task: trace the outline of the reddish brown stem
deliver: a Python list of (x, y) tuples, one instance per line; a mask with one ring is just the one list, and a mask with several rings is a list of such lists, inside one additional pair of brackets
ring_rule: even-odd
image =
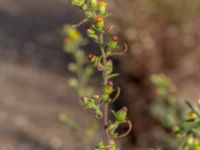
[(105, 149), (109, 150), (109, 146), (108, 148), (109, 144), (109, 136), (108, 123), (108, 103), (105, 103), (104, 106), (104, 123), (105, 137), (105, 141), (107, 148)]
[[(110, 140), (110, 136), (108, 126), (108, 119), (109, 121), (108, 116), (109, 116), (108, 112), (109, 108), (109, 104), (106, 100), (104, 103), (104, 111), (103, 118), (104, 126), (105, 138), (106, 150), (110, 150), (109, 146)], [(103, 62), (103, 67), (104, 65), (103, 72), (103, 82), (104, 86), (106, 86), (108, 82), (107, 61), (107, 56), (105, 52), (105, 50), (103, 46), (103, 40), (104, 42), (103, 35), (102, 33), (100, 36), (100, 46)]]

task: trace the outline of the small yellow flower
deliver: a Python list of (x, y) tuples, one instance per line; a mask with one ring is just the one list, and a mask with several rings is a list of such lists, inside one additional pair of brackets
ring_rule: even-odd
[(73, 41), (76, 41), (81, 39), (82, 38), (81, 35), (76, 29), (72, 28), (71, 28), (68, 33), (69, 38)]
[(96, 26), (99, 30), (103, 29), (104, 25), (104, 17), (100, 15), (98, 15), (97, 17), (96, 15), (95, 22), (96, 22)]
[(99, 13), (103, 15), (104, 14), (106, 13), (106, 8), (108, 4), (106, 3), (108, 2), (106, 2), (100, 1), (102, 2), (98, 2), (98, 5)]
[(104, 22), (104, 18), (101, 16), (96, 16), (96, 18), (95, 18), (97, 25), (99, 23), (103, 23)]
[(64, 28), (64, 32), (66, 36), (64, 39), (64, 44), (66, 44), (66, 45), (71, 43), (78, 42), (82, 40), (82, 36), (78, 31), (76, 28), (66, 25)]
[(197, 145), (195, 148), (195, 150), (200, 150), (200, 145)]
[(103, 2), (98, 2), (98, 4), (99, 8), (104, 9), (107, 7), (108, 3), (106, 2), (101, 1)]
[(189, 118), (194, 119), (198, 116), (197, 115), (195, 112), (191, 111), (189, 112), (188, 113)]

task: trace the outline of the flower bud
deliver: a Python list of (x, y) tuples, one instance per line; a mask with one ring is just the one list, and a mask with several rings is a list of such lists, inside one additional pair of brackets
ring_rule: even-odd
[(172, 128), (172, 132), (176, 134), (180, 132), (180, 127), (176, 126), (173, 126)]
[(99, 30), (103, 29), (104, 25), (104, 17), (99, 15), (97, 16), (96, 16), (95, 20), (97, 29)]
[(113, 42), (117, 42), (119, 40), (118, 36), (113, 36), (112, 39)]
[(91, 54), (89, 54), (88, 57), (89, 63), (93, 65), (95, 65), (96, 61), (96, 57), (97, 58), (95, 55)]
[(92, 61), (95, 57), (93, 54), (89, 54), (88, 56), (88, 60)]
[(102, 15), (105, 15), (106, 11), (106, 8), (108, 4), (107, 3), (107, 2), (100, 1), (102, 2), (98, 2), (98, 13)]
[(107, 68), (108, 74), (112, 73), (113, 71), (113, 63), (111, 59), (109, 59), (107, 63)]
[(103, 87), (103, 93), (108, 95), (112, 94), (113, 90), (113, 82), (111, 81), (109, 81), (108, 84)]
[(119, 40), (117, 36), (113, 36), (112, 39), (110, 39), (108, 43), (108, 47), (111, 49), (115, 49), (119, 47), (118, 44), (118, 40)]
[(103, 141), (100, 141), (96, 147), (95, 150), (105, 150), (106, 148), (106, 146)]
[(94, 10), (97, 8), (97, 0), (90, 0), (90, 4), (89, 2), (91, 8)]
[(84, 96), (82, 96), (81, 99), (83, 103), (86, 103), (88, 100), (88, 98)]
[(125, 112), (126, 114), (128, 111), (127, 107), (124, 106), (121, 110)]
[(197, 118), (197, 114), (195, 112), (191, 111), (189, 113), (188, 111), (188, 115), (189, 119), (195, 120)]
[(116, 112), (115, 116), (117, 121), (123, 122), (124, 121), (127, 119), (127, 113), (128, 109), (125, 107), (122, 108), (118, 111)]
[(69, 44), (71, 42), (77, 42), (81, 41), (83, 37), (82, 36), (78, 30), (75, 28), (67, 25), (65, 26), (64, 27), (63, 32), (66, 36), (64, 39), (64, 44)]
[(102, 97), (101, 97), (104, 102), (108, 102), (109, 98), (109, 95), (107, 94), (103, 94)]
[(87, 32), (88, 36), (93, 39), (96, 40), (98, 39), (98, 37), (96, 33), (93, 29), (89, 28), (88, 27)]
[(71, 5), (78, 6), (82, 6), (85, 2), (85, 0), (71, 0), (69, 1), (73, 4)]
[(98, 95), (94, 95), (93, 98), (95, 99), (99, 99), (101, 97)]
[(114, 140), (110, 140), (110, 150), (117, 150), (117, 146)]

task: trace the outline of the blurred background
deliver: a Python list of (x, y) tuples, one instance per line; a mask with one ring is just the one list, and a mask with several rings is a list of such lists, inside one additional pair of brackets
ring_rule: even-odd
[[(86, 113), (81, 106), (76, 91), (72, 88), (68, 86), (68, 79), (73, 76), (67, 69), (67, 64), (73, 61), (73, 57), (67, 54), (63, 50), (63, 45), (62, 28), (64, 24), (73, 24), (78, 22), (83, 16), (81, 12), (70, 5), (67, 0), (36, 0), (32, 1), (28, 0), (0, 0), (0, 140), (1, 150), (75, 150), (82, 149), (89, 150), (98, 140), (97, 136), (92, 132), (100, 130), (95, 127), (87, 128), (95, 119)], [(181, 104), (186, 100), (197, 101), (200, 93), (200, 29), (200, 0), (194, 0), (190, 1), (186, 0), (112, 0), (110, 3), (109, 9), (113, 15), (108, 23), (115, 26), (111, 34), (119, 36), (122, 41), (126, 41), (129, 47), (129, 51), (124, 57), (114, 58), (117, 70), (121, 76), (116, 81), (122, 88), (122, 94), (118, 102), (113, 107), (117, 109), (121, 106), (127, 105), (129, 109), (129, 116), (134, 126), (131, 135), (121, 142), (123, 146), (123, 150), (145, 150), (149, 148), (155, 148), (161, 145), (167, 149), (172, 150), (173, 144), (166, 142), (166, 135), (168, 135), (168, 122), (162, 122), (163, 117), (156, 114), (167, 114), (172, 111), (170, 106), (163, 104), (159, 108), (155, 107), (158, 103), (159, 94), (155, 92), (161, 84), (173, 90), (166, 91), (165, 100), (170, 101), (173, 95), (173, 110), (183, 109)], [(69, 122), (73, 122), (73, 124), (64, 124), (58, 119), (61, 113), (67, 114)], [(76, 128), (72, 128), (77, 122), (81, 125), (77, 127), (81, 131), (88, 131), (74, 134)], [(152, 75), (155, 74), (166, 74), (156, 78), (152, 79)], [(177, 117), (177, 113), (172, 113), (170, 121)], [(88, 138), (84, 138), (86, 132)], [(89, 48), (93, 48), (92, 44)], [(170, 107), (170, 109), (164, 109)]]

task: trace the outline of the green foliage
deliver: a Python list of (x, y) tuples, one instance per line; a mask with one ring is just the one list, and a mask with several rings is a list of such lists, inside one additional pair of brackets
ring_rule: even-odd
[(100, 141), (96, 147), (95, 150), (105, 150), (106, 148), (106, 146), (104, 142), (102, 141)]
[[(186, 102), (186, 103), (190, 110), (187, 117), (184, 117), (184, 111), (183, 107), (178, 104), (174, 96), (175, 88), (170, 79), (164, 75), (162, 74), (160, 75), (153, 75), (152, 77), (152, 81), (155, 86), (156, 95), (157, 97), (155, 101), (152, 106), (152, 113), (162, 124), (165, 127), (170, 129), (171, 128), (173, 132), (177, 135), (175, 136), (170, 133), (166, 133), (166, 136), (170, 137), (169, 138), (169, 140), (164, 139), (166, 143), (171, 144), (173, 143), (173, 145), (171, 145), (172, 149), (177, 150), (200, 150), (200, 139), (199, 141), (200, 135), (200, 102), (199, 100), (198, 107), (198, 111), (190, 102)], [(176, 142), (174, 144), (172, 141)]]
[[(90, 95), (92, 94), (92, 90), (91, 87), (88, 86), (90, 80), (93, 73), (93, 69), (89, 66), (86, 65), (87, 62), (86, 55), (82, 49), (79, 48), (87, 43), (86, 42), (86, 41), (78, 31), (77, 29), (71, 26), (65, 25), (63, 29), (63, 33), (65, 37), (64, 40), (64, 51), (70, 54), (74, 57), (75, 62), (70, 63), (68, 66), (69, 71), (70, 71), (75, 74), (76, 74), (76, 77), (70, 79), (69, 81), (69, 85), (74, 88), (75, 88), (79, 95)], [(74, 3), (78, 4), (79, 1), (74, 1)], [(81, 3), (83, 2), (81, 1), (80, 1)]]
[[(68, 52), (73, 54), (76, 58), (77, 52), (80, 48), (79, 47), (83, 45), (84, 41), (82, 37), (74, 27), (76, 27), (92, 19), (92, 24), (87, 30), (87, 34), (93, 41), (99, 45), (99, 51), (102, 53), (98, 56), (89, 53), (88, 58), (89, 64), (95, 68), (102, 73), (102, 83), (101, 94), (97, 95), (90, 95), (86, 92), (79, 92), (82, 96), (81, 99), (84, 105), (85, 109), (91, 112), (98, 118), (103, 120), (103, 126), (105, 134), (105, 139), (102, 141), (100, 141), (95, 150), (119, 150), (116, 144), (114, 139), (118, 138), (123, 137), (128, 134), (131, 130), (132, 126), (131, 122), (127, 118), (127, 108), (123, 107), (123, 108), (117, 111), (112, 110), (108, 107), (112, 103), (117, 99), (120, 93), (119, 87), (115, 89), (115, 86), (111, 80), (113, 78), (118, 76), (118, 73), (114, 73), (113, 64), (112, 60), (108, 57), (115, 55), (116, 53), (115, 51), (119, 48), (118, 39), (116, 36), (112, 37), (107, 34), (111, 28), (105, 26), (105, 20), (109, 15), (106, 10), (107, 6), (107, 2), (99, 0), (90, 0), (86, 1), (82, 0), (71, 0), (71, 4), (75, 6), (80, 8), (85, 14), (85, 18), (78, 24), (71, 27), (67, 26), (65, 33), (69, 36), (65, 41), (65, 46)], [(69, 69), (72, 71), (80, 71), (80, 70), (85, 62), (85, 57), (82, 52), (82, 59), (80, 60), (75, 60), (80, 64), (78, 69), (75, 64), (70, 64)], [(119, 135), (116, 130), (120, 127), (121, 124), (127, 124), (129, 128), (124, 134)], [(83, 73), (79, 78), (78, 82), (76, 82), (75, 79), (71, 80), (71, 84), (75, 87), (80, 87), (80, 77), (85, 76)], [(109, 119), (109, 114), (112, 112), (114, 116), (114, 120)], [(117, 54), (124, 54), (119, 52)], [(85, 83), (83, 87), (85, 89)], [(88, 79), (88, 75), (86, 78)], [(76, 74), (79, 75), (79, 73)]]
[[(87, 65), (87, 57), (85, 53), (80, 47), (85, 45), (87, 42), (76, 28), (68, 25), (63, 26), (64, 44), (64, 51), (72, 55), (74, 59), (74, 62), (69, 63), (68, 66), (68, 70), (74, 74), (75, 74), (75, 77), (72, 77), (69, 81), (69, 85), (74, 88), (77, 92), (79, 96), (84, 95), (90, 95), (93, 93), (93, 89), (89, 86), (93, 72), (93, 68), (91, 66)], [(81, 141), (77, 144), (75, 149), (87, 150), (88, 148), (88, 144), (91, 143), (96, 131), (97, 131), (98, 127), (97, 123), (95, 122), (91, 124), (88, 128), (84, 128), (79, 125), (83, 124), (72, 117), (71, 117), (66, 114), (60, 114), (59, 118), (61, 122), (66, 124), (72, 131), (74, 137), (79, 141)], [(73, 1), (73, 2), (76, 6), (80, 6), (85, 1)], [(96, 107), (95, 109), (94, 109), (96, 112), (100, 117), (101, 113)], [(81, 130), (83, 129), (84, 131)]]
[[(176, 127), (175, 132), (182, 141), (181, 145), (179, 146), (179, 150), (199, 150), (200, 148), (200, 107), (199, 102), (197, 106), (199, 108), (195, 108), (191, 103), (187, 101), (186, 103), (190, 110), (189, 109), (188, 116)], [(199, 101), (200, 103), (200, 100)]]
[(162, 74), (154, 74), (156, 75), (152, 75), (151, 80), (154, 85), (155, 89), (156, 98), (154, 102), (151, 107), (151, 111), (153, 115), (158, 120), (161, 122), (164, 127), (169, 128), (170, 128), (182, 120), (183, 116), (181, 115), (183, 114), (182, 112), (183, 110), (180, 104), (179, 105), (174, 95), (176, 89), (171, 80), (166, 76)]
[[(100, 141), (95, 150), (106, 150), (106, 144), (102, 141)], [(110, 144), (109, 149), (112, 150), (119, 150), (117, 147), (116, 143), (112, 140), (111, 140), (109, 144)]]

